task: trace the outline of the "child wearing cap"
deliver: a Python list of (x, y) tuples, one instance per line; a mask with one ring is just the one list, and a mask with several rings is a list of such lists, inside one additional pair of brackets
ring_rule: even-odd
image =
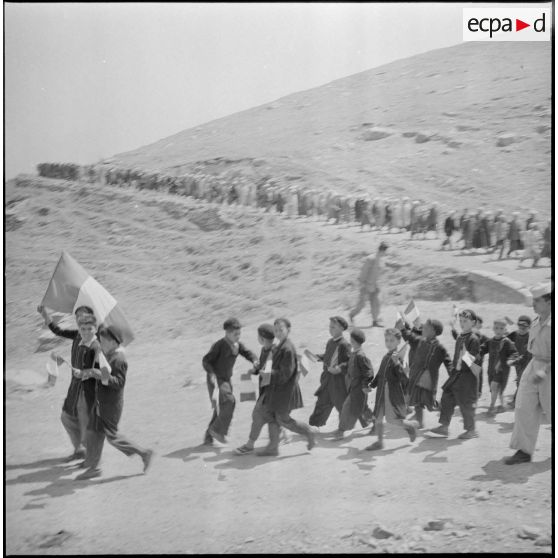
[(381, 361), (378, 373), (370, 384), (370, 388), (377, 388), (376, 393), (374, 412), (375, 420), (375, 432), (378, 440), (364, 449), (371, 451), (383, 449), (384, 425), (384, 418), (388, 423), (399, 426), (405, 429), (409, 435), (411, 442), (416, 439), (418, 422), (406, 419), (407, 409), (405, 398), (405, 390), (408, 381), (404, 371), (402, 361), (397, 351), (402, 336), (400, 331), (395, 328), (389, 328), (384, 331), (385, 345), (388, 351)]
[(518, 353), (519, 357), (515, 362), (514, 365), (516, 373), (516, 389), (510, 407), (514, 409), (519, 384), (522, 374), (531, 358), (531, 354), (529, 352), (527, 347), (529, 336), (529, 330), (531, 323), (531, 317), (524, 315), (520, 315), (517, 321), (517, 329), (508, 334), (508, 337), (514, 344)]
[[(494, 415), (496, 411), (501, 412), (504, 410), (503, 399), (503, 394), (508, 381), (510, 365), (514, 363), (519, 357), (515, 345), (506, 335), (507, 324), (505, 319), (496, 318), (493, 323), (494, 336), (490, 339), (480, 345), (480, 356), (489, 355), (487, 372), (491, 396), (491, 400), (487, 415), (490, 416)], [(500, 401), (500, 406), (496, 410), (495, 405), (498, 398)]]
[(353, 429), (357, 420), (363, 415), (366, 407), (367, 395), (370, 390), (369, 385), (372, 381), (374, 376), (372, 364), (363, 351), (362, 346), (365, 341), (365, 335), (360, 329), (354, 328), (350, 334), (350, 343), (352, 348), (347, 367), (348, 394), (342, 406), (337, 434), (337, 439), (343, 439), (345, 431)]
[(240, 322), (235, 318), (230, 318), (225, 321), (223, 325), (225, 336), (214, 343), (207, 354), (202, 358), (202, 365), (207, 374), (207, 384), (209, 395), (213, 408), (213, 414), (205, 434), (204, 444), (211, 445), (214, 438), (222, 443), (226, 443), (226, 438), (232, 419), (236, 401), (232, 389), (231, 379), (234, 365), (239, 354), (256, 366), (259, 361), (256, 355), (245, 347), (240, 341), (241, 329)]
[[(273, 351), (275, 349), (274, 340), (274, 327), (270, 324), (263, 324), (258, 327), (258, 341), (262, 347), (258, 363), (254, 365), (253, 374), (259, 375), (259, 395), (252, 414), (252, 423), (248, 440), (245, 444), (235, 449), (236, 455), (244, 455), (253, 452), (255, 443), (259, 436), (263, 427), (269, 420), (265, 409), (266, 391), (270, 384), (272, 367)], [(290, 410), (294, 410), (303, 406), (302, 397), (299, 389), (294, 391), (290, 406)]]
[(118, 426), (123, 408), (123, 395), (128, 365), (124, 352), (119, 348), (123, 338), (121, 330), (115, 324), (101, 329), (99, 333), (100, 347), (112, 369), (105, 386), (102, 382), (103, 375), (100, 369), (96, 368), (83, 371), (95, 378), (95, 400), (94, 407), (91, 413), (87, 433), (87, 457), (81, 466), (86, 468), (85, 472), (77, 476), (75, 480), (86, 480), (98, 477), (102, 474), (99, 466), (105, 438), (114, 447), (128, 456), (136, 454), (140, 456), (143, 462), (143, 469), (145, 473), (151, 462), (153, 454), (152, 450), (142, 448), (118, 432)]
[(539, 428), (541, 423), (549, 424), (552, 419), (552, 351), (553, 347), (552, 322), (552, 308), (553, 288), (552, 283), (548, 282), (531, 288), (531, 293), (533, 300), (533, 308), (537, 315), (531, 326), (529, 333), (528, 350), (532, 354), (532, 358), (525, 369), (520, 380), (515, 411), (514, 427), (510, 443), (510, 447), (517, 450), (515, 454), (505, 460), (505, 464), (512, 465), (531, 461), (535, 449)]
[(279, 452), (279, 447), (280, 426), (306, 437), (307, 441), (307, 449), (311, 450), (315, 444), (315, 437), (313, 429), (306, 423), (293, 419), (290, 415), (293, 405), (293, 401), (302, 401), (298, 380), (299, 376), (298, 359), (295, 346), (289, 338), (291, 326), (290, 321), (286, 318), (278, 318), (274, 323), (274, 332), (278, 343), (272, 355), (271, 373), (269, 386), (265, 391), (262, 410), (264, 414), (263, 420), (269, 424), (269, 445), (256, 454), (260, 456), (277, 456)]
[[(71, 461), (86, 457), (85, 446), (89, 414), (94, 402), (95, 392), (95, 380), (82, 379), (73, 373), (64, 402), (61, 415), (61, 421), (70, 438), (74, 451), (66, 460)], [(43, 317), (47, 326), (55, 335), (72, 340), (70, 364), (74, 370), (88, 369), (94, 366), (98, 350), (95, 334), (97, 329), (93, 310), (87, 306), (81, 306), (75, 309), (75, 316), (78, 326), (77, 330), (65, 330), (54, 324), (51, 317), (44, 306), (38, 306), (37, 310)]]
[(478, 393), (478, 382), (479, 368), (478, 361), (480, 350), (480, 345), (478, 337), (473, 331), (473, 327), (476, 321), (476, 314), (471, 310), (462, 310), (459, 315), (459, 320), (462, 333), (457, 336), (452, 365), (453, 372), (442, 387), (443, 392), (440, 404), (441, 409), (439, 420), (440, 426), (429, 431), (429, 433), (438, 436), (447, 437), (449, 433), (449, 426), (456, 404), (459, 405), (463, 418), (465, 430), (458, 438), (463, 439), (469, 439), (478, 437), (475, 427), (475, 410)]
[(403, 339), (408, 343), (413, 352), (413, 356), (409, 358), (410, 368), (408, 389), (409, 399), (408, 404), (414, 407), (415, 413), (414, 417), (419, 424), (419, 428), (423, 428), (423, 413), (424, 407), (431, 411), (438, 408), (436, 396), (440, 365), (443, 363), (449, 375), (453, 370), (451, 359), (446, 349), (437, 338), (443, 331), (443, 324), (437, 320), (429, 319), (422, 325), (422, 335), (417, 335), (400, 319), (395, 326), (401, 331)]
[(321, 426), (325, 425), (334, 406), (340, 414), (347, 395), (347, 388), (345, 380), (351, 349), (350, 343), (343, 336), (344, 332), (348, 327), (347, 321), (340, 316), (334, 316), (329, 319), (329, 332), (331, 337), (327, 342), (324, 354), (315, 355), (323, 362), (323, 369), (320, 379), (320, 385), (314, 394), (317, 398), (314, 409), (309, 419), (309, 425), (314, 426)]

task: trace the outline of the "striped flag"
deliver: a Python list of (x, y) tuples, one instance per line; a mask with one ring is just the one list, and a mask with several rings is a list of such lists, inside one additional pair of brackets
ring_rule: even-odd
[(256, 401), (256, 392), (255, 387), (252, 380), (253, 376), (250, 372), (240, 374), (240, 402), (249, 401)]
[(415, 303), (412, 299), (406, 308), (403, 313), (405, 317), (408, 322), (413, 323), (420, 315), (418, 308)]
[(409, 357), (408, 359), (409, 353), (409, 347), (408, 343), (406, 343), (398, 350), (398, 354), (401, 360), (402, 360), (403, 368), (407, 376), (409, 376)]
[(133, 332), (117, 302), (77, 261), (72, 258), (68, 252), (63, 251), (54, 272), (42, 301), (41, 305), (55, 311), (73, 314), (76, 308), (83, 305), (91, 307), (96, 317), (98, 324), (119, 326), (123, 334), (123, 345), (128, 345), (134, 338)]

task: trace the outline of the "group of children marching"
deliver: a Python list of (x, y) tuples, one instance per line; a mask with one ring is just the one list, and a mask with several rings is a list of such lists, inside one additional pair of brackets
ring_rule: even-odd
[[(264, 425), (269, 427), (269, 444), (258, 455), (278, 455), (281, 432), (285, 428), (306, 436), (309, 450), (315, 445), (316, 428), (325, 425), (334, 407), (339, 415), (338, 427), (334, 434), (334, 439), (343, 440), (359, 421), (363, 428), (373, 423), (370, 434), (376, 434), (377, 441), (365, 448), (370, 451), (383, 449), (384, 422), (403, 428), (414, 442), (418, 431), (424, 427), (424, 409), (440, 412), (438, 427), (426, 432), (431, 437), (446, 437), (456, 404), (460, 408), (465, 428), (459, 438), (465, 440), (479, 436), (475, 424), (475, 410), (482, 388), (484, 356), (488, 355), (487, 372), (491, 398), (488, 416), (504, 410), (503, 394), (507, 384), (511, 365), (515, 366), (518, 382), (530, 358), (527, 345), (531, 320), (528, 316), (520, 316), (517, 322), (518, 329), (507, 335), (507, 318), (493, 320), (493, 337), (489, 338), (480, 333), (482, 318), (466, 308), (457, 314), (461, 333), (457, 332), (452, 321), (452, 334), (456, 341), (453, 358), (439, 340), (444, 328), (440, 320), (428, 319), (423, 325), (418, 320), (412, 325), (399, 318), (394, 327), (384, 329), (385, 352), (376, 375), (370, 360), (363, 351), (365, 336), (361, 329), (351, 327), (348, 340), (344, 335), (350, 326), (342, 316), (332, 316), (329, 321), (329, 337), (323, 354), (315, 354), (305, 349), (306, 358), (323, 364), (319, 385), (314, 394), (317, 398), (307, 424), (290, 418), (290, 411), (304, 406), (298, 383), (300, 372), (300, 358), (288, 336), (291, 326), (287, 318), (280, 318), (273, 324), (262, 324), (258, 329), (258, 339), (262, 347), (259, 358), (240, 342), (241, 325), (237, 319), (231, 318), (224, 323), (225, 336), (213, 344), (201, 363), (207, 373), (208, 389), (214, 412), (205, 434), (204, 444), (212, 445), (214, 439), (225, 444), (235, 405), (231, 379), (233, 366), (239, 354), (252, 363), (251, 373), (259, 376), (259, 394), (252, 415), (252, 424), (247, 442), (234, 451), (241, 456), (254, 452), (255, 443)], [(441, 401), (437, 400), (439, 372), (443, 363), (449, 377), (442, 387)], [(409, 345), (408, 366), (404, 362), (399, 349), (402, 340)], [(376, 389), (374, 411), (367, 405), (368, 394)]]

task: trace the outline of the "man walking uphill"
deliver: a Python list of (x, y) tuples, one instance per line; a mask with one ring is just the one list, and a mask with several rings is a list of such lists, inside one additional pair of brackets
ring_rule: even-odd
[(352, 325), (354, 317), (363, 309), (368, 299), (370, 304), (372, 317), (373, 321), (372, 326), (383, 327), (383, 324), (380, 318), (380, 309), (379, 290), (378, 280), (383, 270), (383, 266), (382, 259), (388, 247), (386, 243), (381, 242), (375, 255), (372, 254), (366, 257), (359, 278), (359, 297), (356, 306), (349, 312), (349, 318)]

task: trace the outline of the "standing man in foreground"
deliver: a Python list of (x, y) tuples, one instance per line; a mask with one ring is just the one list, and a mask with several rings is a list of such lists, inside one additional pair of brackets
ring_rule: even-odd
[(378, 280), (383, 270), (383, 266), (382, 259), (388, 248), (387, 243), (381, 242), (375, 255), (369, 255), (366, 258), (359, 277), (359, 298), (355, 307), (350, 311), (349, 316), (351, 324), (353, 324), (353, 318), (364, 308), (367, 299), (369, 301), (373, 320), (372, 326), (383, 327), (383, 324), (380, 318), (380, 305)]
[(506, 464), (511, 465), (530, 462), (535, 449), (540, 423), (551, 423), (551, 386), (552, 352), (551, 318), (553, 289), (550, 281), (531, 288), (534, 310), (538, 315), (533, 322), (529, 332), (528, 351), (532, 354), (532, 358), (521, 376), (516, 398), (514, 427), (510, 443), (510, 448), (518, 450), (514, 455), (505, 459)]

